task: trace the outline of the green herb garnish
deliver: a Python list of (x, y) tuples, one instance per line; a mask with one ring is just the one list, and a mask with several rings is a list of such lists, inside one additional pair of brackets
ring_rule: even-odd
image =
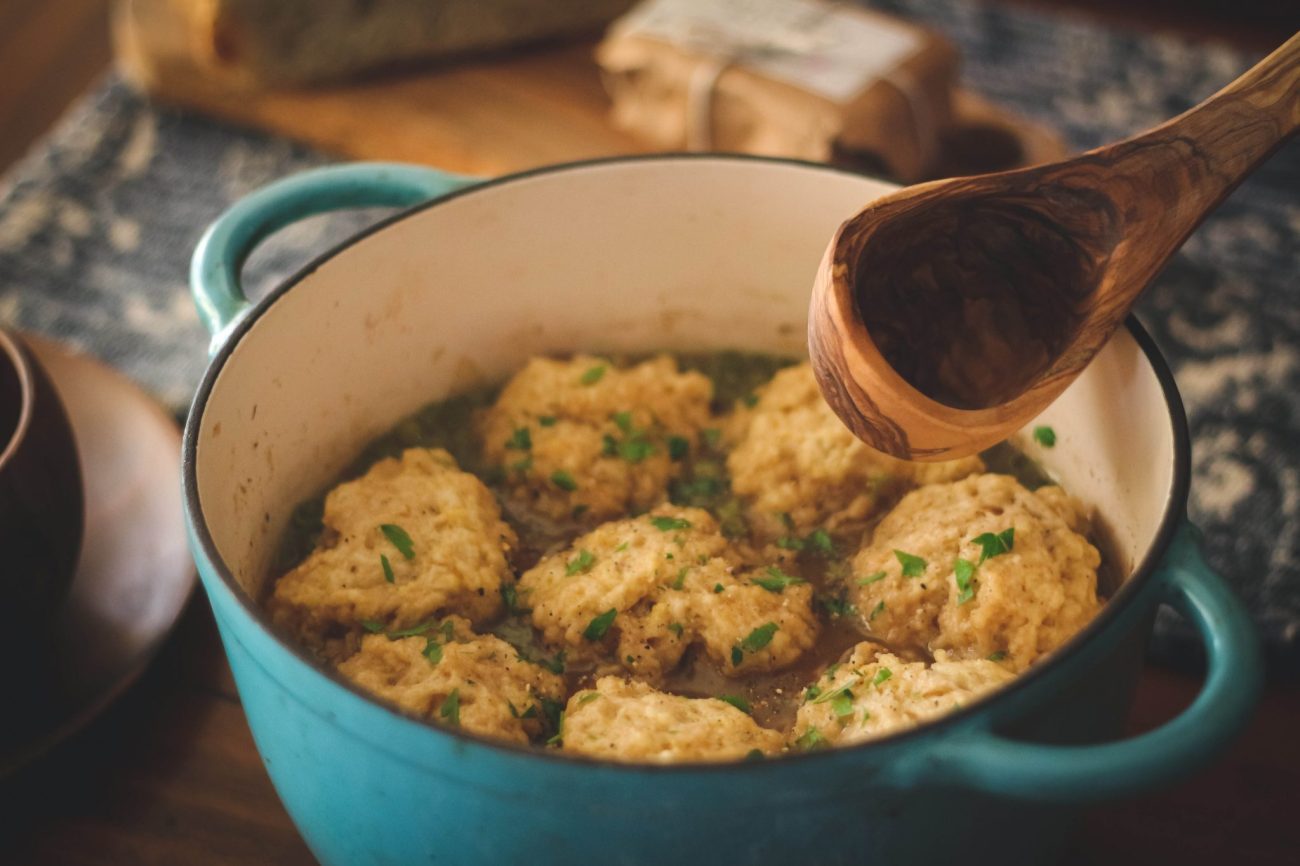
[(596, 561), (596, 557), (588, 550), (584, 548), (579, 551), (577, 555), (566, 564), (566, 576), (572, 576), (588, 572), (592, 568)]
[(556, 416), (550, 415), (546, 415), (538, 417), (538, 423), (543, 427), (550, 427), (555, 425), (557, 421)]
[(516, 428), (505, 444), (506, 449), (521, 450), (526, 451), (531, 449), (532, 443), (530, 430), (527, 426)]
[(743, 659), (743, 654), (748, 653), (752, 654), (760, 651), (769, 644), (779, 627), (775, 622), (769, 622), (756, 628), (737, 644), (732, 650), (731, 659), (734, 666), (738, 666)]
[(619, 429), (625, 433), (630, 433), (633, 428), (633, 419), (631, 411), (621, 411), (612, 413), (611, 418)]
[(1008, 654), (1004, 651), (999, 650), (992, 653), (987, 657), (988, 660), (996, 662), (1004, 660)]
[(715, 448), (720, 443), (722, 434), (720, 428), (704, 428), (701, 432), (701, 436), (707, 446), (711, 449)]
[(831, 617), (840, 617), (856, 613), (856, 608), (841, 595), (835, 595), (820, 593), (815, 596), (816, 603), (824, 609)]
[(532, 468), (534, 462), (531, 453), (523, 458), (512, 463), (508, 468), (512, 471), (522, 473), (527, 471)]
[(805, 548), (805, 544), (804, 540), (794, 536), (785, 536), (778, 539), (776, 543), (778, 547), (789, 550), (800, 551)]
[(872, 621), (881, 613), (886, 609), (886, 601), (880, 600), (868, 616), (868, 622)]
[(785, 573), (775, 566), (769, 566), (766, 570), (766, 577), (751, 578), (751, 582), (770, 592), (779, 594), (787, 587), (806, 583), (806, 580)]
[(806, 751), (810, 751), (828, 747), (829, 743), (817, 728), (811, 726), (800, 737), (795, 740), (795, 746), (800, 749)]
[(990, 532), (982, 533), (971, 541), (981, 547), (981, 555), (977, 564), (981, 564), (988, 559), (1008, 553), (1014, 548), (1014, 526), (995, 534)]
[(680, 590), (684, 587), (684, 582), (689, 570), (689, 566), (684, 566), (679, 570), (675, 579), (671, 587), (676, 590)]
[(1052, 448), (1056, 443), (1056, 435), (1054, 429), (1049, 426), (1036, 426), (1033, 430), (1032, 434), (1035, 441), (1046, 448)]
[(590, 386), (598, 382), (604, 376), (607, 369), (607, 365), (601, 364), (590, 367), (581, 375), (580, 380), (581, 384)]
[(609, 434), (604, 434), (602, 438), (602, 456), (617, 456), (619, 451), (619, 444), (617, 439)]
[(888, 668), (880, 668), (872, 681), (872, 685), (878, 686), (888, 680), (892, 677), (892, 671)]
[(408, 637), (421, 635), (436, 627), (436, 621), (429, 620), (407, 628), (387, 632), (386, 635), (390, 640), (396, 640)]
[(413, 543), (408, 533), (399, 526), (392, 524), (381, 524), (380, 529), (388, 540), (402, 555), (408, 561), (415, 559), (415, 552)]
[(853, 715), (854, 709), (852, 701), (853, 697), (852, 693), (846, 689), (833, 697), (830, 702), (833, 711), (837, 718), (842, 720)]
[(683, 437), (674, 435), (666, 438), (670, 458), (674, 461), (679, 461), (687, 457), (689, 453), (689, 441)]
[(514, 615), (520, 615), (529, 611), (519, 605), (518, 590), (516, 584), (512, 582), (502, 582), (500, 589), (501, 596), (509, 614)]
[(611, 609), (593, 618), (583, 632), (583, 637), (589, 641), (599, 641), (604, 637), (613, 623), (618, 613), (616, 607)]
[(459, 688), (454, 688), (441, 705), (439, 709), (439, 716), (447, 721), (452, 726), (457, 728), (460, 724), (460, 719), (459, 715), (460, 707), (460, 703)]
[(682, 636), (684, 628), (681, 622), (673, 622), (668, 625), (668, 629), (678, 638)]
[(655, 516), (650, 519), (652, 524), (658, 529), (665, 532), (689, 529), (692, 525), (689, 521), (683, 518), (677, 518), (669, 516)]
[(364, 630), (371, 634), (375, 634), (383, 632), (385, 627), (382, 622), (375, 620), (361, 620), (360, 623)]
[(617, 451), (618, 455), (629, 462), (635, 464), (656, 453), (656, 448), (652, 442), (637, 434), (617, 444)]
[(905, 577), (918, 577), (923, 575), (928, 563), (924, 558), (895, 549), (894, 554), (902, 568), (902, 575)]
[(577, 485), (571, 474), (564, 470), (556, 470), (551, 474), (550, 479), (556, 486), (566, 491), (571, 492), (577, 490)]
[(958, 604), (963, 604), (971, 600), (975, 594), (975, 589), (973, 577), (976, 570), (975, 564), (963, 558), (958, 558), (954, 564), (954, 575), (956, 584), (959, 590)]
[(395, 583), (395, 575), (390, 562), (386, 555), (382, 554), (380, 556), (381, 565), (386, 582), (390, 583)]
[(432, 638), (428, 638), (421, 654), (432, 664), (436, 664), (440, 662), (443, 656), (443, 646), (437, 641)]
[(873, 584), (882, 580), (887, 576), (885, 571), (877, 571), (865, 577), (861, 578), (856, 581), (856, 584), (860, 586), (865, 586)]
[(581, 706), (601, 697), (601, 693), (594, 691), (583, 694), (578, 700), (578, 705)]
[(713, 594), (719, 594), (723, 592), (725, 587), (720, 583), (715, 583), (713, 590)]
[(833, 541), (829, 533), (825, 530), (820, 528), (815, 530), (807, 537), (806, 541), (809, 547), (814, 551), (824, 556), (829, 557), (834, 556), (835, 552)]
[(718, 699), (731, 705), (743, 712), (747, 714), (751, 713), (751, 708), (749, 703), (741, 696), (723, 694), (718, 696)]

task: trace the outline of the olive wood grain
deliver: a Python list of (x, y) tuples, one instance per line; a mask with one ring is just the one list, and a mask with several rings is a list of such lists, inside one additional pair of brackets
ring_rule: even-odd
[(1300, 37), (1298, 33), (1246, 74), (1197, 107), (1140, 136), (1041, 167), (915, 185), (875, 201), (841, 226), (829, 245), (816, 278), (810, 312), (808, 349), (826, 400), (856, 435), (879, 450), (913, 460), (944, 460), (975, 453), (1007, 437), (1043, 410), (1078, 376), (1119, 325), (1136, 299), (1205, 216), (1300, 126)]

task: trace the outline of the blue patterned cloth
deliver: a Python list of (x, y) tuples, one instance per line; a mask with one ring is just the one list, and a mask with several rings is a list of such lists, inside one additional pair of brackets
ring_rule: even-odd
[[(188, 255), (204, 226), (228, 204), (266, 182), (330, 158), (279, 139), (239, 130), (196, 116), (151, 106), (111, 76), (62, 120), (52, 135), (0, 183), (0, 321), (51, 335), (120, 367), (179, 413), (184, 410), (205, 363), (205, 338), (185, 288)], [(1172, 361), (1190, 414), (1194, 440), (1193, 517), (1205, 529), (1208, 557), (1247, 600), (1276, 661), (1300, 668), (1300, 143), (1293, 142), (1229, 199), (1200, 229), (1141, 303), (1140, 314)], [(965, 84), (1001, 103), (1061, 130), (1074, 147), (1086, 148), (1143, 130), (1191, 106), (1240, 73), (1256, 59), (1220, 46), (1193, 45), (1170, 37), (1126, 34), (1043, 14), (961, 0), (882, 0), (873, 5), (946, 31), (963, 51)], [(255, 254), (245, 273), (253, 294), (376, 217), (372, 213), (316, 218), (282, 232)], [(1199, 651), (1195, 640), (1176, 616), (1160, 616), (1153, 650), (1165, 660), (1190, 659)]]

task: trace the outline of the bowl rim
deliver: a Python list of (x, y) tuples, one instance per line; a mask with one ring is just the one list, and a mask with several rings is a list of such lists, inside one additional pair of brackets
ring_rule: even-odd
[(33, 362), (15, 333), (0, 326), (0, 362), (7, 362), (14, 374), (19, 388), (19, 406), (12, 430), (6, 436), (4, 430), (0, 431), (0, 472), (4, 469), (19, 451), (27, 437), (32, 421), (37, 385), (32, 366)]
[[(567, 767), (589, 765), (617, 771), (668, 773), (748, 771), (770, 766), (841, 758), (884, 749), (961, 728), (994, 705), (1006, 705), (1070, 665), (1092, 641), (1112, 626), (1152, 579), (1183, 517), (1190, 488), (1190, 435), (1184, 405), (1168, 362), (1134, 313), (1123, 322), (1158, 380), (1173, 434), (1173, 472), (1168, 499), (1149, 548), (1098, 615), (1040, 663), (1017, 675), (1011, 682), (942, 717), (860, 743), (810, 751), (781, 753), (762, 760), (689, 761), (669, 763), (630, 762), (568, 753), (519, 744), (437, 724), (366, 691), (306, 651), (271, 622), (262, 605), (243, 589), (218, 551), (203, 514), (197, 483), (197, 445), (204, 411), (222, 371), (240, 342), (280, 299), (327, 262), (362, 241), (410, 217), (468, 195), (532, 178), (608, 165), (684, 161), (780, 165), (845, 175), (851, 178), (890, 182), (866, 173), (800, 159), (706, 152), (646, 154), (593, 158), (543, 166), (491, 178), (392, 213), (324, 250), (265, 294), (233, 325), (209, 360), (186, 417), (182, 446), (182, 489), (185, 512), (192, 529), (191, 546), (238, 603), (243, 614), (281, 649), (346, 692), (434, 734), (484, 747), (519, 758), (558, 763)], [(349, 731), (379, 747), (388, 748), (355, 731)], [(272, 678), (294, 694), (277, 676)]]

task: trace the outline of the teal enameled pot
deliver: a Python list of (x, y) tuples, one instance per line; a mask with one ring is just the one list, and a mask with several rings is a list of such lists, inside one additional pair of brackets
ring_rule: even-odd
[[(1123, 580), (1099, 617), (1056, 654), (998, 693), (931, 724), (859, 747), (728, 765), (628, 766), (509, 746), (437, 727), (366, 696), (277, 634), (256, 602), (292, 507), (334, 478), (369, 440), (423, 404), (471, 384), (500, 378), (537, 352), (731, 348), (802, 353), (810, 288), (824, 247), (840, 221), (891, 187), (876, 180), (812, 164), (722, 156), (615, 159), (555, 167), (479, 183), (412, 166), (360, 164), (321, 169), (275, 183), (237, 203), (210, 228), (196, 252), (191, 280), (202, 317), (214, 335), (212, 358), (184, 430), (183, 485), (193, 549), (258, 748), (282, 800), (313, 851), (324, 864), (702, 863), (1044, 863), (1056, 856), (1082, 803), (1147, 790), (1197, 769), (1242, 728), (1258, 695), (1261, 676), (1256, 638), (1240, 603), (1202, 561), (1184, 516), (1190, 460), (1185, 418), (1171, 375), (1149, 337), (1132, 321), (1038, 422), (1055, 427), (1058, 444), (1048, 451), (1023, 437), (1020, 443), (1101, 515)], [(1168, 603), (1193, 623), (1204, 639), (1209, 671), (1200, 697), (1178, 717), (1141, 737), (1116, 741), (1138, 677), (1154, 612)], [(289, 222), (328, 210), (379, 204), (406, 209), (324, 255), (253, 305), (239, 291), (239, 269), (256, 242)]]

